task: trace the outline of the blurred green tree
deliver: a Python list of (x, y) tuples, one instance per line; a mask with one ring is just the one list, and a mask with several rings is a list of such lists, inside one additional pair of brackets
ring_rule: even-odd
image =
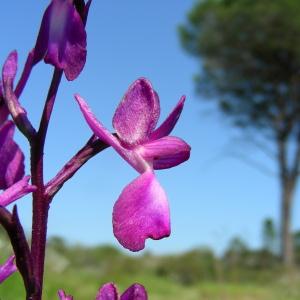
[(263, 222), (262, 230), (263, 248), (270, 253), (275, 254), (276, 252), (276, 243), (277, 235), (274, 223), (272, 219), (270, 218), (266, 218)]
[(282, 262), (287, 266), (291, 266), (294, 260), (293, 253), (293, 241), (291, 233), (291, 212), (293, 200), (299, 174), (300, 156), (300, 1), (294, 0), (278, 0), (274, 1), (264, 0), (198, 0), (190, 12), (186, 24), (180, 26), (180, 35), (183, 46), (190, 53), (199, 59), (200, 71), (196, 78), (197, 91), (203, 93), (209, 98), (217, 100), (222, 111), (231, 118), (232, 124), (251, 131), (272, 142), (276, 149), (274, 157), (278, 167), (278, 175), (281, 192), (281, 228), (280, 238)]
[(300, 266), (300, 230), (296, 231), (293, 235), (294, 241), (295, 257), (295, 260), (298, 266), (299, 264)]

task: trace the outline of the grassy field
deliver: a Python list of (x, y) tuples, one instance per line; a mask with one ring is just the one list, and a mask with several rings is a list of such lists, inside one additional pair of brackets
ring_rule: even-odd
[[(300, 300), (300, 280), (299, 263), (292, 272), (284, 272), (273, 256), (266, 256), (266, 252), (252, 251), (234, 253), (230, 256), (225, 254), (223, 258), (214, 257), (213, 252), (205, 248), (197, 248), (184, 253), (160, 256), (145, 253), (141, 255), (131, 255), (127, 253), (109, 245), (102, 245), (91, 247), (80, 245), (69, 245), (60, 238), (51, 238), (48, 243), (44, 295), (43, 300), (53, 300), (58, 299), (57, 294), (58, 289), (64, 289), (66, 293), (73, 295), (75, 300), (94, 300), (98, 290), (104, 283), (115, 282), (121, 293), (132, 284), (137, 282), (143, 284), (147, 289), (150, 300), (271, 300)], [(20, 273), (16, 273), (0, 285), (0, 300), (25, 300), (25, 294)], [(0, 265), (13, 252), (4, 239), (0, 246)]]
[[(189, 286), (182, 286), (164, 278), (149, 275), (137, 278), (121, 278), (115, 277), (114, 281), (118, 286), (121, 291), (134, 282), (139, 282), (145, 285), (149, 293), (149, 299), (154, 300), (172, 300), (176, 299), (189, 300), (300, 300), (300, 277), (296, 276), (288, 278), (282, 278), (270, 284), (238, 283), (227, 283), (205, 282)], [(57, 289), (62, 288), (69, 293), (73, 295), (75, 299), (82, 300), (95, 299), (98, 287), (105, 282), (110, 281), (110, 278), (103, 278), (97, 282), (97, 274), (90, 272), (71, 272), (67, 272), (46, 274), (44, 300), (57, 299)], [(0, 285), (0, 300), (24, 300), (25, 298), (20, 275), (16, 274)]]

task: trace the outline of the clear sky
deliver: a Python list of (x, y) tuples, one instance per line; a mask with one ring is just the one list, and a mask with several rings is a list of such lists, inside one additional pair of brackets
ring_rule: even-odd
[[(87, 26), (88, 42), (88, 58), (84, 70), (78, 79), (71, 83), (63, 79), (55, 107), (46, 145), (45, 158), (46, 179), (50, 179), (60, 168), (87, 140), (91, 134), (73, 98), (73, 93), (80, 93), (89, 103), (98, 117), (111, 130), (111, 119), (116, 107), (130, 83), (141, 76), (149, 78), (161, 98), (161, 120), (165, 117), (183, 94), (187, 96), (186, 106), (173, 134), (186, 140), (192, 147), (191, 159), (179, 167), (157, 172), (157, 176), (169, 197), (172, 221), (172, 234), (170, 238), (159, 241), (148, 241), (145, 249), (158, 253), (183, 251), (198, 246), (210, 246), (218, 252), (222, 251), (232, 237), (238, 235), (245, 239), (249, 245), (256, 247), (261, 244), (261, 221), (270, 216), (278, 222), (279, 210), (279, 192), (276, 176), (267, 175), (233, 157), (234, 152), (265, 164), (276, 173), (276, 165), (249, 143), (238, 141), (240, 135), (238, 131), (231, 129), (212, 103), (202, 101), (195, 93), (192, 79), (198, 68), (198, 62), (181, 50), (176, 27), (185, 20), (186, 13), (192, 6), (193, 0), (158, 0), (146, 1), (136, 0), (120, 1), (112, 0), (106, 1), (94, 0), (91, 8)], [(112, 150), (108, 149), (90, 161), (64, 187), (52, 203), (49, 218), (49, 234), (64, 236), (68, 241), (89, 244), (110, 243), (120, 248), (112, 233), (111, 216), (113, 205), (124, 186), (136, 177), (137, 173)], [(1, 36), (0, 58), (1, 64), (11, 50), (18, 49), (21, 70), (28, 52), (34, 45), (41, 18), (48, 1), (27, 0), (23, 1), (3, 1), (0, 12)], [(38, 122), (51, 77), (52, 68), (48, 65), (40, 64), (35, 68), (21, 100), (34, 124)], [(28, 197), (18, 202), (22, 222), (28, 231), (31, 223), (31, 203)], [(299, 212), (300, 205), (296, 194), (293, 229), (300, 228)], [(17, 139), (27, 155), (27, 143), (21, 135), (17, 133)]]

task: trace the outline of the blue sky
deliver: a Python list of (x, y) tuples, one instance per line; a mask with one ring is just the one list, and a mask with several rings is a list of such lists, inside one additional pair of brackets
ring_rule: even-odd
[[(195, 93), (192, 79), (198, 68), (198, 62), (181, 50), (176, 27), (184, 21), (187, 12), (195, 1), (189, 0), (143, 1), (139, 0), (119, 1), (93, 1), (87, 26), (88, 40), (88, 59), (84, 70), (78, 79), (71, 83), (63, 79), (54, 111), (45, 150), (45, 167), (46, 179), (50, 179), (60, 168), (87, 140), (91, 133), (84, 121), (73, 98), (73, 93), (79, 93), (88, 101), (98, 118), (111, 130), (111, 119), (115, 109), (130, 83), (141, 76), (149, 78), (161, 98), (161, 121), (165, 117), (183, 94), (187, 96), (186, 106), (173, 134), (186, 140), (192, 147), (191, 159), (186, 163), (176, 168), (157, 172), (157, 176), (169, 197), (172, 220), (172, 234), (170, 238), (159, 241), (148, 241), (146, 249), (156, 253), (177, 252), (199, 246), (209, 246), (219, 252), (223, 250), (233, 236), (238, 235), (245, 239), (250, 246), (258, 247), (261, 241), (261, 221), (270, 216), (278, 222), (279, 210), (279, 192), (276, 176), (266, 175), (233, 156), (234, 152), (264, 164), (275, 172), (275, 164), (249, 143), (240, 141), (241, 134), (230, 127), (226, 121), (217, 111), (213, 103), (202, 101)], [(64, 187), (52, 203), (49, 218), (49, 235), (61, 235), (70, 241), (88, 244), (109, 243), (121, 248), (112, 235), (111, 214), (113, 205), (124, 186), (138, 175), (112, 149), (108, 149), (85, 165)], [(11, 50), (18, 49), (21, 70), (28, 52), (34, 45), (42, 14), (49, 1), (6, 1), (2, 4), (0, 14), (2, 37), (0, 51), (0, 58), (2, 62)], [(38, 122), (51, 77), (52, 67), (40, 63), (35, 69), (21, 98), (22, 102), (34, 124)], [(20, 217), (27, 231), (31, 228), (31, 203), (28, 197), (19, 201)], [(293, 228), (300, 228), (299, 212), (300, 207), (296, 194)], [(28, 156), (27, 141), (18, 133), (16, 138)]]

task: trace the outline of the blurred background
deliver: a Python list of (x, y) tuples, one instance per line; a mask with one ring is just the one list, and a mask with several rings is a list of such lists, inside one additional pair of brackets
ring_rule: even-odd
[[(168, 194), (171, 209), (172, 233), (170, 238), (159, 241), (148, 241), (144, 251), (134, 254), (123, 249), (113, 237), (111, 222), (112, 207), (123, 187), (138, 175), (110, 148), (88, 162), (63, 188), (53, 201), (50, 212), (45, 299), (56, 299), (57, 288), (63, 288), (77, 299), (93, 299), (99, 286), (108, 281), (115, 281), (122, 290), (133, 282), (140, 282), (148, 288), (150, 299), (239, 299), (300, 299), (300, 230), (298, 181), (300, 156), (300, 2), (296, 0), (247, 0), (121, 1), (93, 1), (87, 25), (88, 43), (88, 56), (86, 66), (78, 79), (71, 83), (63, 80), (60, 88), (46, 145), (45, 158), (46, 179), (51, 179), (60, 169), (85, 143), (91, 134), (73, 98), (73, 93), (78, 93), (86, 99), (99, 119), (110, 129), (115, 108), (130, 84), (141, 76), (148, 78), (159, 95), (161, 104), (161, 122), (166, 117), (183, 94), (187, 96), (184, 111), (172, 134), (182, 138), (192, 146), (191, 160), (175, 168), (157, 172), (158, 179)], [(2, 2), (0, 13), (2, 37), (0, 51), (2, 63), (12, 49), (18, 49), (20, 71), (29, 52), (34, 45), (43, 12), (49, 1), (29, 1)], [(52, 67), (40, 63), (35, 69), (20, 99), (34, 124), (38, 124), (43, 105), (51, 78)], [(20, 277), (16, 274), (0, 286), (0, 300), (25, 299)], [(19, 214), (26, 231), (31, 232), (31, 204), (29, 196), (18, 202)], [(0, 264), (11, 252), (5, 233), (0, 233)], [(18, 132), (16, 138), (26, 155), (28, 168), (28, 144)]]

